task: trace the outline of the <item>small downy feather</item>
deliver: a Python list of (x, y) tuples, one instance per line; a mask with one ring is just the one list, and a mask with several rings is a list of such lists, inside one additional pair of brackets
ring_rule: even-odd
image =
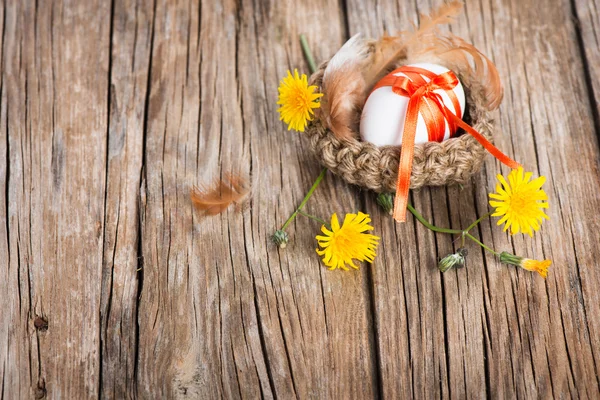
[(472, 45), (460, 38), (450, 33), (443, 35), (433, 35), (423, 38), (421, 45), (417, 48), (413, 48), (410, 54), (411, 59), (416, 60), (422, 59), (431, 61), (434, 60), (452, 70), (458, 70), (473, 76), (477, 80), (483, 83), (484, 91), (487, 102), (487, 108), (493, 110), (498, 107), (503, 97), (503, 87), (497, 70), (493, 62)]
[(385, 35), (379, 40), (371, 43), (372, 49), (368, 63), (368, 68), (364, 68), (363, 74), (365, 79), (366, 89), (368, 91), (382, 78), (394, 68), (399, 58), (404, 57), (407, 48), (404, 44), (402, 35), (398, 36), (389, 36)]
[(460, 12), (462, 8), (462, 1), (453, 1), (442, 6), (428, 15), (422, 15), (419, 28), (406, 39), (406, 56), (413, 62), (421, 61), (428, 62), (437, 62), (452, 70), (459, 70), (470, 73), (479, 81), (484, 82), (485, 92), (489, 109), (494, 109), (498, 107), (503, 97), (503, 88), (495, 65), (484, 55), (472, 45), (451, 33), (440, 33), (437, 27), (441, 24), (451, 23)]
[(413, 35), (417, 36), (436, 30), (439, 25), (452, 23), (462, 10), (463, 4), (462, 2), (457, 0), (443, 4), (429, 14), (420, 14), (420, 22), (418, 28)]
[(415, 27), (414, 32), (400, 32), (398, 36), (392, 37), (385, 37), (378, 41), (376, 45), (379, 49), (375, 54), (376, 55), (372, 61), (372, 71), (375, 71), (367, 81), (369, 89), (386, 74), (394, 68), (399, 58), (406, 57), (412, 47), (420, 45), (424, 37), (438, 34), (438, 25), (452, 23), (460, 13), (463, 5), (461, 1), (452, 1), (443, 4), (429, 14), (421, 14), (419, 27)]
[(246, 180), (239, 176), (227, 173), (222, 180), (216, 180), (212, 186), (198, 186), (193, 188), (190, 194), (192, 203), (196, 209), (200, 211), (203, 215), (216, 215), (221, 213), (234, 204), (239, 208), (250, 199), (250, 187)]

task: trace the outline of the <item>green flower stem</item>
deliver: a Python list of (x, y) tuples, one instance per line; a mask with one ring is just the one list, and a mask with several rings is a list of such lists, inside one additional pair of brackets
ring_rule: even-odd
[(492, 211), (484, 215), (471, 224), (465, 231), (468, 232), (481, 222), (483, 220), (489, 217), (493, 214), (494, 211)]
[(413, 206), (409, 203), (407, 206), (408, 210), (425, 226), (429, 229), (436, 232), (454, 234), (463, 234), (463, 230), (459, 230), (444, 228), (440, 228), (433, 225), (426, 220), (425, 219), (420, 213), (416, 211)]
[(288, 219), (284, 224), (281, 229), (283, 232), (288, 226), (295, 218), (301, 211), (301, 210), (305, 205), (308, 201), (318, 186), (323, 179), (328, 169), (324, 168), (321, 172), (304, 198), (298, 207), (294, 212)]
[(487, 246), (473, 236), (467, 232), (465, 230), (464, 235), (479, 245), (483, 248), (496, 256), (499, 256), (500, 254)]
[(301, 46), (307, 60), (311, 74), (315, 72), (317, 68), (317, 67), (310, 49), (308, 43), (304, 34), (300, 34), (300, 40)]
[(407, 207), (410, 212), (425, 226), (429, 229), (435, 232), (445, 233), (452, 234), (460, 234), (462, 238), (462, 244), (464, 247), (464, 236), (470, 239), (486, 250), (499, 257), (499, 253), (498, 253), (484, 244), (473, 236), (468, 231), (478, 224), (482, 220), (492, 214), (490, 213), (485, 215), (476, 221), (470, 226), (465, 230), (459, 230), (444, 228), (440, 228), (430, 223), (418, 212), (414, 208), (411, 204), (408, 204)]
[(299, 210), (298, 209), (298, 214), (300, 214), (304, 216), (314, 220), (322, 224), (323, 225), (328, 226), (327, 222), (322, 219), (310, 214), (303, 212), (305, 211)]
[[(328, 225), (324, 220), (309, 214), (302, 211), (302, 209), (308, 201), (324, 177), (328, 169), (324, 168), (298, 207), (290, 217), (286, 220), (279, 232), (283, 232), (285, 235), (285, 230), (298, 214), (300, 214), (312, 219), (325, 225)], [(316, 71), (316, 65), (305, 35), (301, 33), (300, 37), (300, 41), (302, 49), (309, 65), (310, 72), (313, 73)]]

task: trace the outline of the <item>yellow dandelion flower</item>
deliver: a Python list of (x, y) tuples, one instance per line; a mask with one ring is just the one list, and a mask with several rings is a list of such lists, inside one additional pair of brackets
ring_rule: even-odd
[(321, 229), (325, 236), (317, 235), (316, 238), (322, 250), (317, 249), (316, 252), (321, 256), (324, 263), (331, 270), (338, 268), (348, 270), (346, 264), (358, 270), (358, 266), (354, 264), (353, 259), (372, 262), (376, 256), (375, 252), (379, 241), (379, 237), (365, 232), (375, 229), (368, 224), (371, 222), (370, 215), (359, 212), (356, 214), (346, 214), (343, 224), (340, 226), (337, 216), (334, 212), (331, 219), (331, 230), (327, 229), (324, 225)]
[(322, 93), (314, 93), (317, 86), (308, 86), (307, 76), (303, 74), (299, 76), (298, 71), (294, 69), (294, 76), (288, 69), (288, 76), (281, 80), (278, 90), (279, 96), (277, 104), (281, 106), (278, 110), (280, 114), (280, 120), (283, 120), (288, 126), (288, 130), (293, 129), (303, 133), (308, 121), (312, 120), (311, 114), (315, 114), (312, 110), (320, 107), (320, 103), (315, 101), (324, 95)]
[(539, 230), (542, 221), (549, 218), (542, 210), (548, 208), (547, 197), (546, 193), (541, 188), (545, 181), (545, 177), (542, 176), (530, 181), (532, 175), (531, 171), (524, 174), (522, 166), (511, 171), (508, 176), (508, 181), (501, 175), (496, 176), (499, 182), (496, 186), (496, 193), (490, 193), (489, 197), (495, 200), (490, 200), (490, 205), (496, 209), (492, 216), (503, 217), (498, 221), (498, 225), (505, 223), (504, 231), (510, 229), (510, 234), (515, 234), (521, 231), (533, 237), (533, 231)]
[(548, 270), (551, 264), (551, 260), (545, 260), (541, 261), (537, 260), (520, 257), (506, 252), (502, 252), (499, 257), (501, 262), (504, 263), (517, 266), (529, 271), (536, 272), (546, 279), (548, 272)]

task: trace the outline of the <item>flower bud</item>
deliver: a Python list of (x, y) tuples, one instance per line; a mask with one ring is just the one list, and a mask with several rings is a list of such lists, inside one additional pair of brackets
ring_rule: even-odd
[(465, 266), (466, 261), (466, 257), (468, 253), (467, 248), (459, 248), (456, 253), (448, 255), (440, 260), (438, 264), (438, 267), (441, 272), (445, 272), (453, 268), (461, 268)]
[(505, 264), (517, 266), (521, 266), (521, 261), (522, 263), (523, 258), (504, 251), (500, 254), (499, 259), (500, 257), (500, 262)]
[(272, 236), (271, 238), (274, 243), (280, 248), (282, 249), (286, 248), (287, 244), (289, 240), (289, 236), (286, 231), (281, 230), (277, 230)]
[(386, 213), (392, 214), (394, 203), (394, 194), (392, 193), (380, 193), (377, 197), (377, 202), (382, 208)]

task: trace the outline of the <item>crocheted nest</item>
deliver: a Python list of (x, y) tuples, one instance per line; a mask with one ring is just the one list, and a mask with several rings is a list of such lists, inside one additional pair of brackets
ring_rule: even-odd
[[(323, 166), (350, 183), (379, 192), (395, 192), (401, 147), (397, 146), (387, 146), (379, 147), (371, 143), (360, 141), (359, 133), (355, 132), (354, 138), (340, 140), (316, 117), (306, 128), (305, 133), (310, 140), (311, 147)], [(415, 189), (425, 186), (439, 186), (466, 183), (472, 175), (480, 169), (486, 152), (482, 145), (470, 135), (460, 129), (457, 136), (441, 142), (429, 142), (415, 145), (410, 188)], [(482, 83), (468, 72), (454, 70), (462, 84), (465, 92), (466, 108), (463, 120), (493, 143), (492, 131), (493, 121), (491, 114), (485, 107), (485, 97)], [(310, 84), (320, 87), (327, 62), (324, 62), (310, 78)], [(399, 61), (398, 67), (409, 64), (407, 59)]]

